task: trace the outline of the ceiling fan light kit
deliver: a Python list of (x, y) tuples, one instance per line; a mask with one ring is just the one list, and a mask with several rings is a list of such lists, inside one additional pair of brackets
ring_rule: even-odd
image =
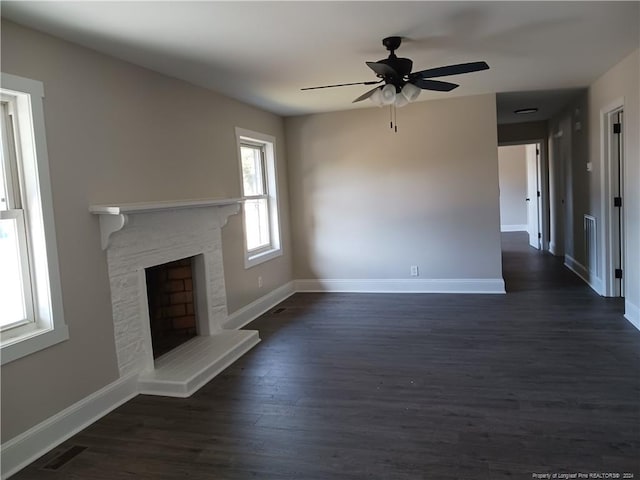
[(376, 105), (380, 107), (390, 105), (400, 108), (416, 100), (422, 90), (413, 84), (407, 83), (397, 92), (396, 86), (389, 84), (376, 88), (374, 92), (368, 98)]
[(375, 73), (379, 80), (303, 88), (302, 90), (309, 90), (351, 85), (370, 85), (384, 82), (384, 86), (377, 86), (355, 99), (353, 103), (368, 99), (378, 106), (391, 106), (391, 128), (397, 130), (397, 124), (394, 128), (395, 108), (400, 108), (416, 100), (422, 90), (427, 90), (447, 92), (457, 88), (458, 84), (436, 80), (430, 78), (469, 73), (489, 69), (488, 64), (484, 61), (459, 64), (433, 68), (412, 73), (413, 63), (412, 59), (396, 57), (395, 52), (401, 44), (402, 38), (394, 36), (384, 38), (382, 42), (389, 52), (388, 58), (373, 62), (366, 62), (367, 66)]

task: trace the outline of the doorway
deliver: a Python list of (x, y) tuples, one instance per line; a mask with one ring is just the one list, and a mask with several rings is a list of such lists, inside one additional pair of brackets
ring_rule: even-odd
[(540, 159), (541, 147), (540, 143), (522, 144), (498, 146), (500, 203), (501, 231), (506, 232), (522, 231), (527, 232), (529, 245), (539, 251), (542, 247), (542, 206), (540, 173), (541, 165)]

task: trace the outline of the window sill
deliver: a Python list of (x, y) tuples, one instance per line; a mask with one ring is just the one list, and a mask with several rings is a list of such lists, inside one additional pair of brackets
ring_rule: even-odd
[(18, 359), (47, 348), (69, 339), (68, 327), (65, 325), (52, 329), (45, 328), (27, 332), (28, 333), (6, 340), (0, 347), (0, 364), (4, 365)]
[(275, 248), (267, 251), (252, 255), (245, 255), (245, 269), (247, 269), (265, 262), (280, 256), (282, 256), (282, 248)]

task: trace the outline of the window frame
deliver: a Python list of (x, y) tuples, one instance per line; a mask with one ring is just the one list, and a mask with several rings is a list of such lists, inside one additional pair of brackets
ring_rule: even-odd
[[(25, 318), (6, 325), (0, 326), (0, 332), (7, 337), (19, 335), (21, 331), (27, 331), (35, 328), (35, 319), (32, 289), (32, 275), (30, 267), (28, 233), (26, 226), (23, 196), (19, 181), (22, 176), (19, 159), (20, 155), (18, 144), (16, 140), (18, 132), (15, 120), (16, 114), (15, 98), (0, 93), (0, 114), (5, 123), (1, 133), (2, 141), (2, 156), (3, 170), (7, 178), (5, 183), (6, 191), (6, 210), (0, 210), (0, 220), (14, 220), (18, 239), (18, 248), (23, 298), (25, 310)], [(0, 179), (4, 184), (4, 179)]]
[[(236, 137), (238, 164), (239, 168), (243, 218), (242, 220), (244, 257), (245, 269), (247, 269), (282, 255), (282, 248), (280, 238), (280, 230), (277, 188), (276, 143), (275, 137), (246, 129), (236, 127)], [(246, 216), (246, 201), (266, 198), (269, 226), (269, 244), (249, 250), (247, 239)], [(265, 193), (261, 195), (245, 195), (243, 178), (241, 149), (243, 145), (261, 149), (262, 157), (263, 178)]]
[(20, 197), (26, 247), (26, 251), (21, 250), (21, 255), (26, 256), (29, 267), (33, 312), (33, 320), (22, 325), (3, 329), (0, 333), (0, 364), (5, 364), (69, 339), (69, 333), (64, 317), (55, 228), (43, 108), (44, 86), (41, 82), (5, 73), (0, 73), (0, 92), (3, 102), (7, 101), (13, 108), (12, 116), (13, 136), (15, 143), (16, 164), (20, 190)]

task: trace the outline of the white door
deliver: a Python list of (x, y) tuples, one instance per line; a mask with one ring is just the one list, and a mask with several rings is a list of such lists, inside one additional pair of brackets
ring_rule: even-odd
[(527, 193), (527, 229), (529, 236), (529, 243), (533, 248), (540, 249), (539, 209), (539, 200), (540, 190), (538, 184), (538, 148), (537, 144), (527, 144), (526, 149)]

